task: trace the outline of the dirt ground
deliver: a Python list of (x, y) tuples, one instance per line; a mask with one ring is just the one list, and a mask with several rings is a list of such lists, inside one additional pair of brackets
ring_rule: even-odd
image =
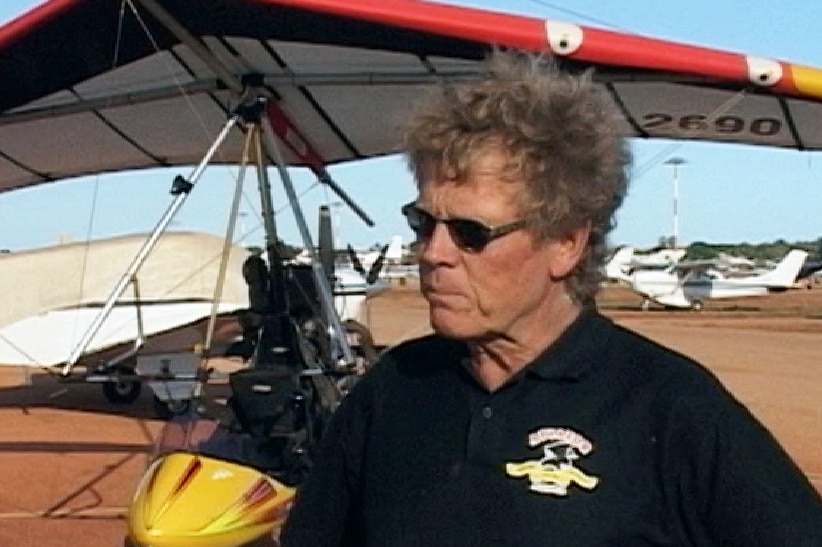
[[(164, 423), (154, 417), (148, 390), (132, 405), (114, 408), (103, 400), (99, 384), (64, 384), (42, 374), (29, 375), (22, 369), (0, 366), (0, 546), (43, 547), (83, 546), (88, 547), (122, 545), (125, 528), (123, 516), (132, 491), (147, 462), (153, 440)], [(620, 323), (703, 362), (767, 425), (821, 492), (822, 488), (822, 363), (819, 358), (822, 341), (822, 286), (809, 290), (796, 290), (766, 297), (711, 303), (701, 312), (653, 310), (641, 312), (639, 299), (624, 289), (610, 288), (602, 292), (599, 304), (605, 313)], [(369, 303), (368, 315), (377, 343), (389, 344), (428, 332), (426, 307), (413, 286), (398, 287)]]

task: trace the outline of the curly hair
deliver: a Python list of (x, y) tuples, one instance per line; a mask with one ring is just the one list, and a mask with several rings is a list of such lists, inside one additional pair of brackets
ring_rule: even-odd
[(602, 86), (594, 82), (590, 72), (575, 74), (562, 71), (552, 59), (532, 54), (495, 50), (488, 60), (489, 71), (476, 81), (441, 86), (419, 106), (407, 126), (404, 142), (408, 164), (419, 187), (424, 181), (424, 172), (435, 172), (440, 179), (460, 184), (470, 179), (472, 166), (478, 157), (492, 149), (501, 150), (507, 160), (500, 180), (524, 183), (525, 190), (518, 205), (532, 232), (542, 241), (558, 237), (590, 224), (590, 236), (581, 260), (565, 280), (569, 295), (579, 304), (590, 305), (601, 281), (600, 267), (605, 258), (607, 234), (615, 227), (615, 213), (627, 193), (631, 156), (627, 142), (620, 128), (618, 112)]

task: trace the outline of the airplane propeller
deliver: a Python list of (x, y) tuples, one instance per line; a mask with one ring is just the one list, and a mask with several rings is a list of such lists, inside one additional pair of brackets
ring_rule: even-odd
[(364, 277), (366, 277), (366, 273), (364, 268), (356, 252), (350, 244), (347, 245), (347, 250), (352, 266), (358, 273)]
[(349, 243), (347, 247), (348, 254), (354, 269), (365, 278), (367, 284), (371, 285), (376, 282), (381, 272), (389, 246), (390, 245), (385, 245), (381, 248), (378, 256), (368, 271), (367, 273), (356, 252)]
[(390, 245), (385, 244), (380, 250), (380, 252), (377, 258), (372, 265), (366, 277), (366, 281), (369, 285), (376, 282), (381, 272), (389, 246)]

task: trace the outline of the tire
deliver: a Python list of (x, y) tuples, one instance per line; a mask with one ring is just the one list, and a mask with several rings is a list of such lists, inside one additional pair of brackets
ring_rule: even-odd
[(692, 302), (691, 306), (692, 310), (697, 312), (701, 311), (704, 307), (704, 306), (703, 302), (699, 300), (696, 300)]
[(107, 401), (113, 404), (120, 405), (133, 403), (140, 395), (142, 388), (142, 383), (138, 381), (128, 380), (119, 380), (112, 382), (106, 382), (102, 384), (103, 394)]
[(165, 420), (169, 420), (173, 418), (188, 413), (191, 407), (191, 399), (181, 400), (174, 400), (164, 401), (155, 395), (153, 397), (153, 407), (155, 412), (158, 417)]

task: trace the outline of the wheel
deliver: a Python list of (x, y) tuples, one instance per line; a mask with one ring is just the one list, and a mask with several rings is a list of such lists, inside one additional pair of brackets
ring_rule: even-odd
[(154, 395), (153, 400), (153, 407), (157, 416), (164, 420), (168, 420), (180, 415), (187, 413), (191, 407), (191, 399), (179, 400), (169, 400), (165, 401)]
[(703, 302), (699, 300), (695, 300), (691, 303), (691, 307), (694, 311), (698, 311), (697, 312), (702, 310), (704, 306)]
[(111, 382), (106, 382), (102, 384), (103, 394), (107, 401), (113, 404), (128, 404), (134, 402), (140, 395), (142, 387), (142, 383), (138, 381), (128, 380), (118, 380)]

